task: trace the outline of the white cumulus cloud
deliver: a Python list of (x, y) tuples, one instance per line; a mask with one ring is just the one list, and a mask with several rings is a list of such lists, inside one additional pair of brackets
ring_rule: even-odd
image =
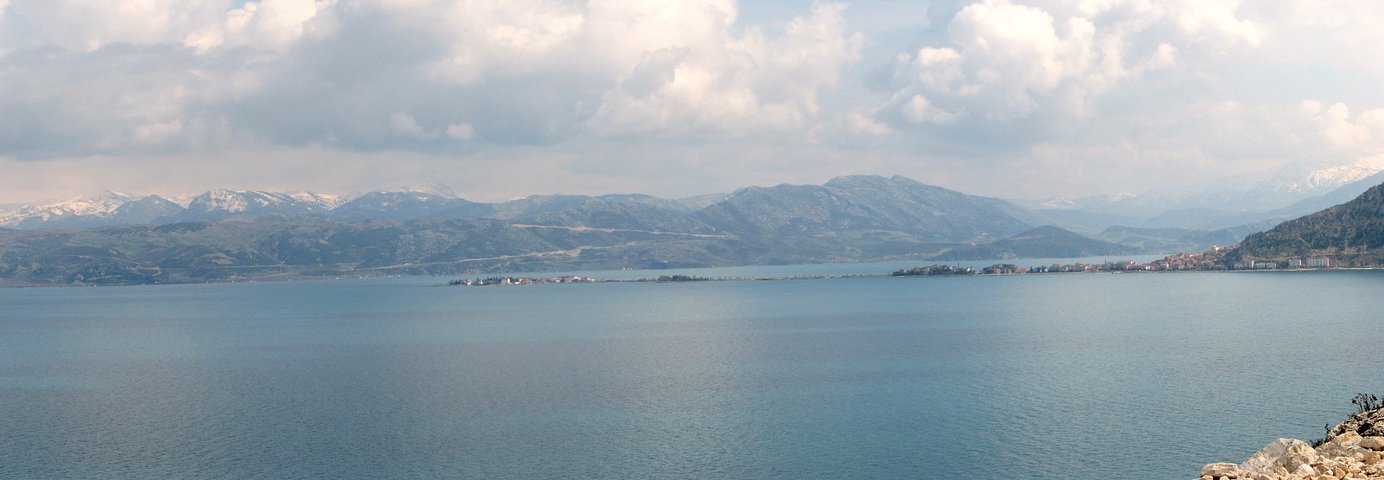
[(696, 37), (664, 38), (641, 55), (638, 63), (624, 67), (617, 87), (605, 93), (592, 121), (594, 131), (608, 135), (651, 132), (675, 134), (709, 131), (722, 135), (748, 133), (760, 130), (779, 131), (803, 129), (820, 113), (818, 98), (822, 91), (837, 86), (841, 70), (857, 60), (863, 37), (850, 33), (841, 15), (842, 4), (817, 4), (810, 16), (795, 18), (785, 26), (782, 36), (770, 37), (756, 28), (737, 35), (730, 30), (735, 18), (733, 10), (703, 9), (697, 19), (681, 15), (655, 15), (670, 24), (688, 22), (712, 27), (695, 29)]
[(1008, 0), (983, 0), (961, 8), (946, 24), (945, 45), (930, 44), (898, 54), (889, 68), (890, 99), (878, 110), (884, 119), (895, 111), (900, 119), (919, 124), (920, 113), (932, 109), (976, 122), (1013, 121), (1036, 115), (1085, 118), (1093, 113), (1093, 104), (1113, 89), (1178, 65), (1180, 45), (1197, 45), (1220, 41), (1248, 48), (1260, 44), (1260, 26), (1235, 16), (1236, 2), (1152, 2), (1133, 0), (1098, 0), (1019, 3)]
[[(842, 71), (858, 60), (864, 37), (847, 27), (841, 4), (819, 3), (800, 15), (765, 25), (741, 23), (733, 0), (394, 0), (375, 2), (339, 2), (334, 0), (174, 1), (11, 0), (7, 12), (24, 18), (24, 24), (0, 23), (0, 38), (27, 37), (14, 47), (36, 54), (8, 56), (0, 67), (0, 107), (43, 100), (51, 105), (39, 120), (55, 130), (44, 136), (0, 139), (0, 152), (42, 156), (57, 152), (114, 152), (122, 149), (176, 148), (208, 141), (188, 136), (215, 133), (259, 137), (271, 143), (338, 145), (349, 149), (444, 149), (449, 143), (549, 144), (588, 133), (603, 136), (639, 134), (733, 138), (759, 131), (805, 135), (823, 115), (819, 96), (839, 86)], [(92, 102), (88, 93), (100, 89), (120, 101)], [(89, 10), (92, 15), (65, 15), (72, 10)]]
[(1321, 101), (1307, 100), (1302, 103), (1302, 112), (1319, 128), (1322, 135), (1336, 146), (1352, 148), (1367, 147), (1384, 148), (1384, 108), (1377, 108), (1366, 110), (1352, 117), (1349, 105), (1339, 102), (1326, 106)]
[(0, 0), (0, 157), (10, 164), (56, 162), (64, 169), (25, 168), (34, 177), (6, 184), (70, 184), (53, 172), (81, 172), (82, 158), (105, 158), (82, 184), (100, 184), (121, 161), (142, 175), (175, 170), (134, 163), (188, 161), (185, 182), (204, 181), (199, 164), (297, 153), (299, 161), (280, 176), (315, 182), (314, 158), (346, 158), (371, 175), (402, 166), (395, 158), (415, 158), (414, 172), (470, 171), (520, 157), (529, 159), (513, 172), (547, 171), (557, 188), (573, 179), (663, 188), (689, 177), (733, 189), (745, 179), (815, 181), (848, 171), (944, 176), (985, 194), (996, 172), (1009, 171), (1028, 188), (1100, 189), (1112, 180), (1176, 182), (1310, 158), (1343, 162), (1384, 155), (1384, 28), (1384, 3), (1362, 1), (1248, 0), (1003, 0), (799, 2), (740, 0)]

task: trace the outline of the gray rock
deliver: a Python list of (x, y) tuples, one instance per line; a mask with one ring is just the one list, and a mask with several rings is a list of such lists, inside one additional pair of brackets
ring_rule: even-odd
[(1238, 465), (1231, 463), (1212, 463), (1204, 466), (1201, 471), (1201, 476), (1209, 476), (1215, 478), (1240, 478), (1240, 469)]
[(1312, 469), (1311, 464), (1320, 461), (1320, 457), (1315, 449), (1303, 441), (1295, 439), (1280, 438), (1253, 455), (1247, 460), (1239, 465), (1240, 470), (1250, 474), (1267, 473), (1274, 472), (1277, 467), (1281, 467), (1291, 474), (1296, 474), (1304, 465), (1308, 471)]
[(1378, 436), (1369, 436), (1367, 437), (1363, 437), (1360, 442), (1359, 446), (1374, 451), (1384, 451), (1384, 437)]

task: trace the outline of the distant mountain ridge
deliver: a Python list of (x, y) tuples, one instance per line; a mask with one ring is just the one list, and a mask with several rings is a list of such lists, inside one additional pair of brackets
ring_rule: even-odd
[(414, 220), (432, 217), (459, 218), (479, 218), (494, 212), (494, 207), (462, 199), (424, 192), (395, 191), (393, 192), (372, 192), (361, 195), (343, 203), (333, 210), (333, 216), (340, 219), (355, 220), (383, 219)]
[(1349, 164), (1320, 167), (1296, 164), (1286, 166), (1276, 171), (1243, 174), (1228, 178), (1212, 180), (1204, 184), (1177, 190), (1153, 191), (1120, 199), (1115, 204), (1115, 208), (1151, 208), (1163, 210), (1198, 209), (1233, 212), (1240, 211), (1271, 211), (1314, 196), (1323, 194), (1384, 171), (1384, 158), (1367, 157)]
[(1069, 258), (1140, 254), (1140, 248), (1089, 238), (1055, 226), (1041, 226), (988, 244), (972, 245), (949, 250), (935, 257), (936, 260), (981, 260), (1031, 258)]
[(175, 216), (182, 212), (183, 208), (168, 200), (155, 195), (138, 198), (110, 191), (102, 191), (83, 198), (58, 204), (21, 206), (0, 217), (0, 226), (19, 229), (48, 228), (86, 228), (127, 223), (161, 223), (175, 220)]
[[(813, 217), (824, 212), (799, 211), (797, 225), (775, 225), (748, 218), (741, 219), (739, 226), (762, 225), (766, 234), (840, 227), (871, 228), (859, 219), (882, 220), (882, 230), (905, 231), (904, 223), (927, 224), (919, 228), (933, 233), (946, 226), (946, 219), (915, 216), (913, 212), (929, 209), (969, 208), (974, 212), (990, 208), (1030, 226), (1050, 224), (1091, 236), (1113, 226), (1160, 229), (1167, 228), (1212, 231), (1297, 217), (1344, 202), (1384, 180), (1384, 156), (1364, 158), (1349, 164), (1320, 167), (1290, 165), (1275, 172), (1248, 174), (1207, 182), (1195, 187), (1077, 198), (1056, 197), (1038, 200), (1016, 200), (943, 198), (942, 191), (964, 194), (916, 182), (874, 176), (840, 177), (821, 185), (782, 185), (770, 187), (751, 187), (727, 194), (710, 194), (672, 200), (643, 194), (573, 195), (537, 195), (503, 202), (483, 203), (462, 199), (444, 185), (394, 187), (360, 194), (337, 195), (308, 192), (274, 192), (259, 190), (214, 190), (191, 197), (146, 196), (141, 198), (105, 191), (63, 203), (0, 205), (0, 227), (24, 230), (47, 228), (88, 228), (117, 225), (213, 220), (246, 215), (314, 215), (349, 220), (412, 220), (428, 218), (489, 218), (509, 220), (568, 210), (594, 198), (615, 203), (640, 203), (680, 213), (703, 212), (707, 223), (735, 223), (735, 202), (757, 194), (787, 198), (808, 193), (870, 191), (866, 200), (888, 200), (880, 205), (910, 205), (888, 213), (838, 193), (823, 198), (837, 203), (824, 207), (837, 217)], [(792, 215), (791, 206), (777, 212), (761, 212), (774, 216)], [(137, 201), (144, 202), (116, 213), (119, 206)], [(959, 230), (942, 234), (949, 239), (962, 235)], [(924, 187), (939, 189), (929, 195)]]
[(1323, 210), (1352, 200), (1373, 186), (1384, 183), (1384, 172), (1380, 172), (1344, 185), (1324, 194), (1308, 198), (1274, 211), (1276, 215), (1292, 218)]
[(823, 185), (781, 185), (773, 187), (750, 187), (736, 191), (726, 199), (698, 211), (696, 217), (719, 229), (757, 235), (828, 235), (844, 231), (881, 231), (905, 233), (930, 241), (967, 241), (1011, 234), (1031, 227), (1017, 217), (1027, 213), (1020, 208), (1002, 200), (975, 196), (921, 183), (904, 177), (851, 176), (834, 178)]
[(1265, 232), (1250, 235), (1226, 256), (1232, 260), (1255, 259), (1277, 259), (1324, 256), (1344, 265), (1378, 265), (1384, 262), (1384, 183), (1373, 187), (1349, 202), (1283, 223)]
[(188, 199), (185, 207), (158, 195), (139, 198), (114, 194), (37, 209), (25, 207), (5, 218), (21, 220), (0, 225), (0, 284), (33, 285), (159, 283), (315, 276), (482, 272), (566, 269), (646, 268), (932, 259), (1101, 256), (1140, 253), (1173, 253), (1164, 249), (1234, 241), (1253, 230), (1238, 229), (1216, 232), (1165, 229), (1109, 228), (1094, 239), (1059, 227), (1066, 224), (1000, 199), (966, 194), (899, 176), (845, 176), (817, 185), (778, 185), (682, 199), (665, 199), (643, 194), (579, 195), (541, 195), (497, 203), (471, 202), (442, 189), (404, 189), (345, 197), (312, 193), (284, 193), (249, 190), (214, 190)]
[(1384, 180), (1384, 156), (1363, 158), (1349, 164), (1328, 166), (1289, 165), (1276, 171), (1245, 174), (1208, 181), (1189, 187), (1173, 189), (1154, 189), (1135, 194), (1073, 198), (1058, 197), (1016, 202), (1040, 214), (1063, 221), (1066, 227), (1092, 234), (1115, 225), (1147, 228), (1178, 228), (1211, 231), (1267, 221), (1280, 222), (1345, 202)]
[[(823, 185), (786, 185), (744, 188), (735, 192), (679, 199), (665, 199), (643, 194), (575, 195), (537, 195), (504, 202), (485, 204), (458, 198), (436, 188), (370, 192), (350, 198), (320, 193), (217, 189), (192, 197), (184, 207), (156, 194), (139, 198), (108, 192), (58, 204), (24, 208), (0, 219), (0, 226), (19, 229), (74, 228), (221, 220), (233, 217), (268, 215), (317, 216), (340, 220), (417, 220), (435, 218), (551, 222), (570, 226), (584, 221), (603, 228), (634, 228), (644, 219), (663, 226), (673, 222), (694, 230), (721, 230), (750, 235), (822, 234), (858, 230), (899, 232), (931, 241), (965, 241), (1012, 234), (1030, 227), (1036, 216), (1003, 200), (970, 195), (900, 177), (855, 176), (835, 178)], [(614, 213), (598, 210), (620, 210), (629, 218), (612, 224)]]
[(231, 190), (220, 189), (207, 192), (193, 198), (179, 218), (182, 221), (218, 220), (234, 216), (262, 214), (326, 214), (340, 204), (340, 197), (307, 192), (281, 193), (252, 190)]
[(1118, 226), (1111, 226), (1093, 237), (1113, 243), (1137, 247), (1143, 251), (1149, 253), (1200, 252), (1216, 247), (1229, 247), (1238, 243), (1248, 235), (1270, 229), (1278, 223), (1270, 221), (1242, 225), (1235, 227), (1211, 231), (1179, 228), (1149, 228)]
[(609, 268), (839, 262), (927, 257), (965, 242), (990, 241), (1030, 229), (1028, 212), (1003, 200), (969, 195), (901, 177), (839, 177), (825, 184), (745, 188), (729, 194), (682, 200), (662, 199), (646, 195), (547, 195), (491, 204), (476, 203), (433, 192), (371, 192), (348, 200), (319, 194), (291, 194), (246, 190), (214, 190), (191, 199), (185, 209), (161, 197), (115, 197), (96, 211), (101, 222), (116, 223), (114, 212), (139, 206), (149, 211), (141, 225), (98, 225), (94, 228), (0, 230), (0, 284), (96, 284), (157, 283), (354, 274), (483, 272), (498, 269)]
[(613, 194), (594, 197), (579, 195), (537, 195), (515, 200), (490, 204), (475, 202), (456, 197), (447, 187), (439, 185), (427, 187), (403, 187), (348, 196), (308, 192), (275, 192), (259, 190), (216, 189), (186, 198), (181, 204), (159, 194), (138, 197), (107, 191), (103, 191), (65, 202), (30, 205), (10, 203), (0, 210), (0, 227), (27, 230), (50, 228), (90, 228), (121, 225), (157, 224), (198, 221), (215, 221), (233, 217), (265, 215), (292, 215), (319, 216), (345, 220), (416, 220), (428, 218), (489, 218), (510, 220), (569, 210), (595, 198), (613, 204), (640, 204), (682, 213), (695, 211), (725, 198), (726, 194), (712, 194), (680, 199), (666, 199), (640, 194)]

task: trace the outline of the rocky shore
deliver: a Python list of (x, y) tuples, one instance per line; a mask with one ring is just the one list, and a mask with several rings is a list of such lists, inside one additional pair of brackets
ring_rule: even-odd
[(1327, 432), (1326, 437), (1315, 447), (1301, 440), (1281, 438), (1271, 443), (1242, 463), (1213, 463), (1205, 465), (1201, 471), (1200, 480), (1241, 479), (1259, 480), (1304, 479), (1339, 480), (1384, 479), (1384, 409), (1375, 404), (1361, 410)]

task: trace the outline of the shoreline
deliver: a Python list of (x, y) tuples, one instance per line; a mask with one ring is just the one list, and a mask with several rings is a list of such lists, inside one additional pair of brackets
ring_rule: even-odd
[(779, 281), (797, 281), (932, 277), (937, 278), (960, 277), (1002, 277), (1101, 274), (1168, 274), (1191, 273), (1284, 273), (1346, 271), (1367, 271), (1384, 270), (1384, 266), (1376, 267), (1338, 267), (1279, 269), (1237, 270), (1232, 269), (1130, 270), (1060, 271), (1033, 273), (1027, 272), (934, 274), (936, 275), (883, 273), (873, 274), (809, 275), (791, 276), (741, 276), (699, 277), (683, 280), (661, 280), (657, 278), (617, 279), (593, 279), (581, 282), (538, 281), (539, 277), (508, 277), (512, 279), (532, 280), (524, 283), (473, 285), (456, 285), (454, 280), (448, 284), (435, 286), (503, 286), (552, 285), (574, 283), (645, 283), (668, 284), (712, 282)]
[[(756, 276), (730, 276), (698, 277), (697, 281), (729, 282), (746, 281), (838, 280), (845, 279), (908, 277), (999, 277), (1028, 275), (1158, 273), (1261, 273), (1351, 271), (1367, 271), (1384, 270), (1384, 265), (1368, 266), (1264, 269), (1195, 269), (1062, 271), (989, 273), (980, 272), (948, 275), (896, 275), (892, 273), (872, 273), (812, 275)], [(402, 278), (415, 276), (457, 279), (455, 275), (438, 275), (372, 274), (326, 276), (285, 274), (276, 276), (218, 281), (152, 283), (68, 284), (37, 284), (11, 283), (0, 280), (0, 289), (59, 288), (121, 287), (220, 284), (309, 281), (339, 281)], [(684, 281), (658, 281), (656, 277), (632, 279), (605, 279), (595, 278), (591, 281), (574, 283), (696, 283)], [(689, 269), (753, 267), (758, 265), (737, 265), (725, 267), (697, 267)], [(527, 276), (523, 278), (547, 278), (572, 275), (555, 273), (551, 276)], [(450, 286), (446, 282), (429, 286)], [(824, 264), (797, 264), (803, 266)], [(558, 282), (545, 282), (544, 284), (554, 284)]]

